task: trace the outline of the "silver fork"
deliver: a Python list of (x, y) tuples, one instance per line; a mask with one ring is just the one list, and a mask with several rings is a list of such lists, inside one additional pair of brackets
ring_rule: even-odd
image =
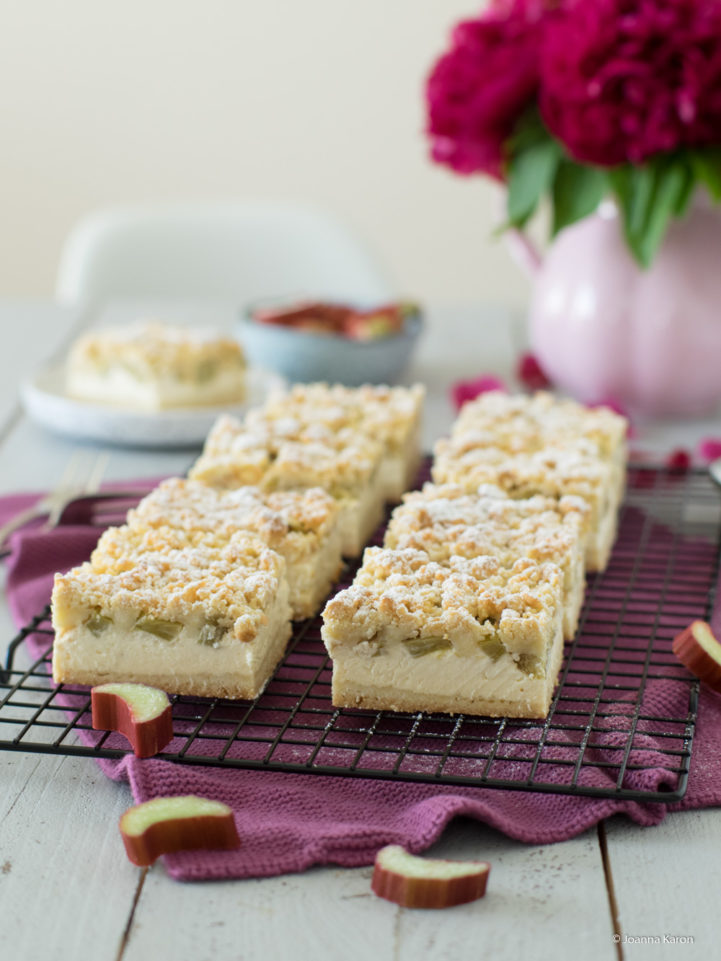
[(45, 528), (55, 527), (66, 505), (79, 496), (93, 493), (98, 490), (110, 456), (106, 453), (98, 454), (89, 469), (83, 466), (83, 458), (81, 452), (75, 452), (66, 465), (58, 485), (30, 507), (16, 515), (0, 528), (0, 550), (4, 547), (7, 539), (12, 533), (37, 518), (46, 517)]
[(142, 487), (109, 489), (95, 493), (80, 495), (67, 503), (58, 517), (57, 525), (82, 525), (102, 528), (125, 523), (129, 509), (136, 508), (140, 500), (148, 494), (154, 485), (147, 485)]

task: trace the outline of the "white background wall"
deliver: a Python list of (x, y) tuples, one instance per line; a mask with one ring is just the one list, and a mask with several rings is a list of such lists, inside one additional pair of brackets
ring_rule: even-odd
[(480, 8), (469, 0), (61, 0), (0, 0), (0, 296), (51, 295), (61, 242), (75, 220), (94, 207), (121, 203), (279, 196), (327, 204), (356, 225), (381, 252), (402, 289), (421, 299), (454, 303), (481, 300), (523, 305), (528, 287), (501, 242), (490, 236), (501, 205), (497, 188), (480, 178), (460, 178), (428, 161), (423, 96), (423, 81), (435, 57), (444, 49), (451, 24)]

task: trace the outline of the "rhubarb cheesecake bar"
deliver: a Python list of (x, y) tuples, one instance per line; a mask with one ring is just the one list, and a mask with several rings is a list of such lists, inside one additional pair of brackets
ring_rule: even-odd
[(626, 471), (628, 420), (607, 407), (589, 408), (569, 398), (557, 398), (548, 392), (540, 391), (530, 396), (509, 394), (499, 391), (490, 391), (463, 405), (453, 426), (453, 435), (466, 435), (473, 431), (484, 445), (501, 448), (511, 453), (526, 453), (543, 449), (548, 443), (561, 448), (566, 444), (574, 447), (580, 439), (594, 445), (599, 457), (614, 464), (622, 478)]
[(511, 454), (501, 448), (481, 444), (476, 435), (455, 433), (451, 438), (443, 438), (435, 444), (432, 476), (435, 483), (461, 485), (469, 494), (477, 491), (480, 485), (490, 484), (499, 487), (511, 498), (522, 499), (538, 495), (558, 499), (568, 495), (580, 496), (589, 506), (588, 531), (584, 546), (586, 570), (592, 571), (603, 570), (607, 564), (616, 534), (618, 510), (622, 493), (616, 465), (610, 460), (600, 458), (593, 442), (578, 440), (575, 445), (559, 447), (549, 444), (538, 450)]
[(139, 535), (149, 528), (174, 528), (184, 532), (191, 544), (209, 540), (220, 546), (240, 530), (255, 534), (285, 558), (291, 608), (295, 619), (307, 618), (318, 612), (341, 570), (341, 535), (338, 504), (331, 495), (320, 488), (270, 492), (247, 486), (231, 490), (214, 488), (196, 481), (173, 477), (163, 482), (140, 502), (128, 515), (128, 526)]
[(117, 529), (115, 554), (99, 548), (91, 560), (65, 574), (56, 574), (52, 597), (52, 621), (55, 632), (53, 671), (54, 681), (94, 685), (109, 682), (136, 682), (150, 685), (172, 693), (231, 698), (254, 698), (261, 691), (284, 652), (292, 628), (284, 559), (252, 534), (238, 533), (222, 546), (179, 544), (179, 532), (166, 529), (149, 530), (144, 548), (137, 548), (128, 528)]
[(453, 557), (444, 565), (431, 561), (425, 552), (411, 549), (368, 548), (353, 584), (329, 601), (323, 613), (322, 636), (333, 662), (332, 697), (335, 706), (418, 712), (416, 711), (539, 718), (547, 715), (563, 655), (562, 604), (562, 573), (555, 564), (522, 559), (505, 569), (495, 557)]
[(501, 391), (490, 391), (463, 406), (452, 428), (452, 438), (474, 438), (474, 443), (484, 446), (499, 448), (511, 454), (530, 454), (550, 447), (588, 453), (610, 466), (611, 499), (619, 505), (625, 491), (626, 475), (628, 421), (608, 407), (589, 408), (569, 398), (558, 398), (544, 390), (531, 395), (511, 395)]
[(258, 416), (264, 420), (283, 421), (294, 419), (306, 425), (321, 424), (333, 432), (347, 431), (364, 434), (380, 442), (384, 448), (380, 470), (380, 483), (385, 497), (391, 501), (398, 501), (403, 493), (413, 486), (421, 461), (420, 430), (425, 388), (419, 384), (409, 387), (391, 387), (383, 385), (366, 385), (356, 388), (320, 383), (294, 385), (287, 393), (276, 394), (268, 400), (260, 411), (251, 413), (246, 421), (250, 427)]
[(255, 417), (249, 425), (226, 415), (218, 420), (210, 431), (202, 453), (189, 472), (190, 478), (215, 487), (230, 489), (255, 484), (267, 492), (321, 487), (331, 495), (338, 505), (343, 554), (357, 557), (382, 519), (385, 499), (380, 484), (380, 467), (383, 451), (382, 445), (364, 434), (345, 429), (336, 432), (321, 424), (304, 424), (293, 418), (278, 420)]
[(246, 393), (246, 364), (243, 351), (236, 340), (208, 329), (183, 327), (159, 323), (144, 323), (98, 329), (79, 338), (71, 348), (66, 365), (66, 389), (70, 396), (83, 400), (148, 410), (242, 403)]
[(506, 497), (498, 487), (481, 487), (476, 494), (468, 494), (460, 487), (451, 485), (439, 486), (429, 483), (420, 491), (407, 494), (402, 504), (394, 509), (385, 535), (384, 546), (393, 549), (413, 548), (424, 551), (431, 560), (446, 565), (455, 557), (473, 558), (486, 555), (496, 558), (503, 567), (511, 567), (519, 558), (527, 557), (537, 562), (551, 561), (559, 567), (563, 575), (563, 608), (564, 632), (567, 639), (574, 637), (584, 597), (585, 579), (584, 550), (584, 528), (589, 510), (583, 498), (567, 495), (557, 499), (538, 496), (516, 500)]

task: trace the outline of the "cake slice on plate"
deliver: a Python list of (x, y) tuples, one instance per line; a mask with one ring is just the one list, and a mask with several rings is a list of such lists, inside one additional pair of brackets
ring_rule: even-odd
[(244, 353), (236, 340), (208, 329), (199, 329), (154, 322), (102, 328), (80, 337), (71, 348), (66, 367), (66, 388), (69, 395), (82, 400), (152, 411), (181, 407), (212, 406), (243, 403), (246, 393), (246, 365)]

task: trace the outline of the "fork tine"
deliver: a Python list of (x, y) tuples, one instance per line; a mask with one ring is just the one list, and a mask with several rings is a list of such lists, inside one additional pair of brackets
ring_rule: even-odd
[(115, 491), (98, 492), (97, 494), (84, 494), (70, 500), (62, 510), (58, 524), (78, 524), (99, 527), (125, 523), (128, 510), (137, 506), (138, 502), (148, 493), (148, 489), (119, 489)]
[(65, 464), (59, 482), (53, 489), (42, 496), (32, 505), (14, 516), (10, 520), (0, 527), (0, 546), (4, 547), (8, 537), (14, 532), (33, 520), (49, 514), (60, 496), (66, 497), (77, 468), (79, 457), (79, 451), (75, 450)]
[(93, 466), (84, 489), (84, 493), (94, 493), (98, 491), (109, 462), (109, 454), (105, 452), (98, 455)]
[[(80, 493), (93, 493), (97, 491), (108, 462), (109, 457), (107, 453), (97, 455), (90, 469), (79, 470), (80, 466), (79, 452), (76, 452), (71, 458), (64, 474), (69, 472), (69, 480), (67, 484), (61, 484), (59, 494), (50, 507), (45, 525), (45, 529), (53, 528), (57, 525), (63, 510), (68, 502)], [(87, 478), (84, 484), (79, 478), (76, 482), (75, 477), (81, 478), (83, 472)]]
[(137, 506), (141, 497), (133, 496), (95, 503), (90, 511), (90, 523), (94, 526), (105, 527), (126, 523), (128, 511)]
[(58, 485), (57, 490), (65, 490), (70, 489), (73, 485), (74, 480), (80, 461), (80, 451), (75, 450), (71, 455), (65, 465)]

